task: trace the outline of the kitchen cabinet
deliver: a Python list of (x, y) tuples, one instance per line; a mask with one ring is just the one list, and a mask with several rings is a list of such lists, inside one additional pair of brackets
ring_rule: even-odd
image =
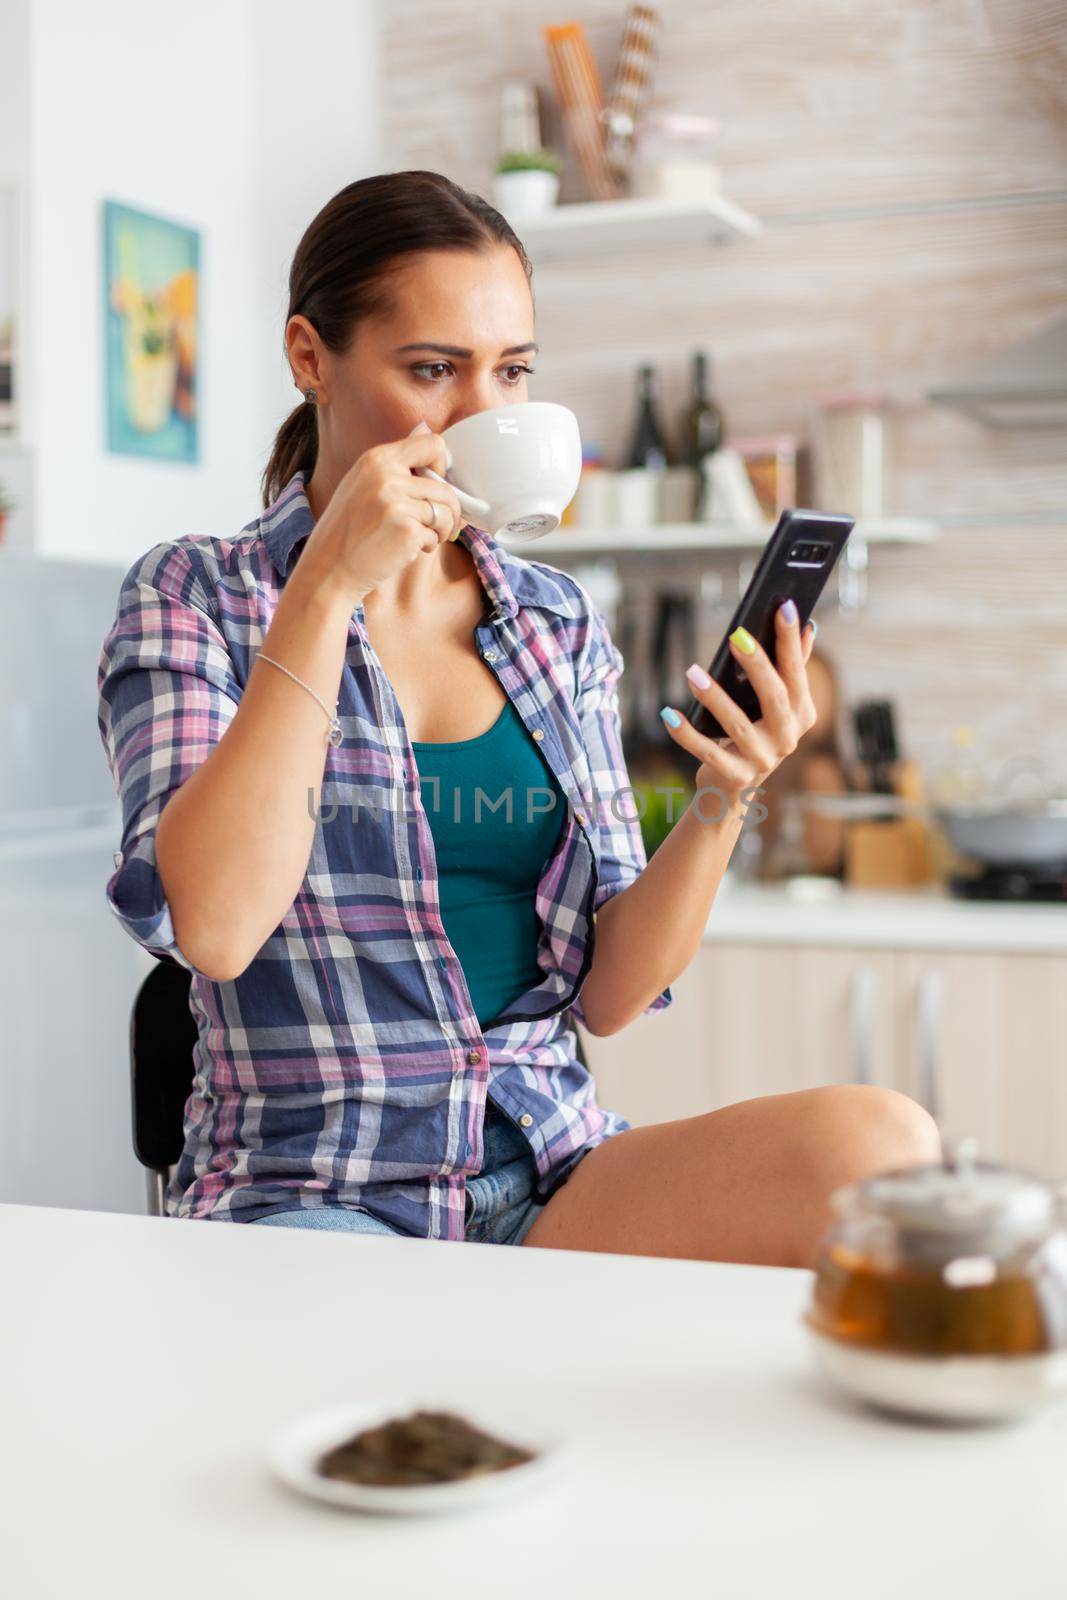
[(929, 1106), (950, 1135), (974, 1133), (984, 1154), (1056, 1177), (1067, 1177), (1067, 957), (1050, 954), (901, 951), (895, 958), (897, 1003), (903, 1049), (899, 1052), (897, 1086)]
[(604, 1038), (582, 1036), (603, 1104), (623, 1112), (634, 1125), (698, 1114), (748, 1097), (858, 1080), (892, 1085), (897, 1055), (893, 957), (880, 951), (857, 954), (842, 950), (704, 943), (690, 968), (672, 985), (674, 1003), (660, 1014), (640, 1017), (621, 1033)]
[[(900, 1089), (930, 1108), (948, 1135), (975, 1134), (984, 1156), (1026, 1166), (1052, 1177), (1067, 1176), (1067, 926), (1063, 931), (1066, 951), (935, 947), (903, 941), (900, 906), (893, 906), (896, 945), (832, 939), (824, 926), (808, 942), (774, 937), (772, 916), (763, 939), (753, 938), (750, 914), (745, 938), (707, 937), (689, 969), (673, 984), (674, 1005), (607, 1038), (582, 1037), (601, 1103), (625, 1114), (635, 1126), (698, 1114), (742, 1099), (830, 1083), (865, 1082)], [(920, 941), (925, 921), (920, 903), (911, 936)]]

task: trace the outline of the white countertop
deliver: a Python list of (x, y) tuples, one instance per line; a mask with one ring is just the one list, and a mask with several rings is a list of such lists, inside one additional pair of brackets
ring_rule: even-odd
[[(880, 1600), (884, 1597), (1063, 1600), (1067, 1406), (1007, 1428), (943, 1429), (886, 1420), (833, 1396), (812, 1376), (799, 1316), (811, 1286), (807, 1272), (572, 1252), (326, 1234), (5, 1205), (0, 1211), (5, 1310), (0, 1329), (5, 1591), (20, 1600), (108, 1594), (110, 1600), (183, 1600), (207, 1592), (279, 1600), (311, 1594), (528, 1600), (574, 1596)], [(570, 1469), (519, 1498), (441, 1518), (365, 1518), (300, 1500), (268, 1476), (264, 1451), (279, 1428), (312, 1407), (400, 1390), (484, 1415), (499, 1403), (571, 1438)]]
[(981, 950), (1017, 953), (1067, 953), (1067, 905), (965, 900), (933, 886), (904, 890), (860, 890), (845, 888), (829, 879), (800, 879), (789, 885), (736, 882), (728, 871), (716, 896), (703, 938), (710, 941), (896, 948)]

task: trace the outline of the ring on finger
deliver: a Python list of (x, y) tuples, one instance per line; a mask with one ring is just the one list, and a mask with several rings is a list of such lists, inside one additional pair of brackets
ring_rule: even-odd
[(439, 532), (438, 524), (437, 520), (439, 507), (436, 501), (432, 500), (428, 502), (431, 507), (431, 516), (430, 525), (435, 533)]

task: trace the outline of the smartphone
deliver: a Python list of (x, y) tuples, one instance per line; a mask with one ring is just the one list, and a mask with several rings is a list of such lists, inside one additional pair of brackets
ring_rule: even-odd
[[(750, 581), (708, 669), (710, 677), (728, 693), (754, 722), (763, 716), (759, 699), (748, 677), (730, 650), (729, 635), (739, 626), (744, 626), (775, 661), (776, 624), (774, 619), (778, 606), (791, 596), (798, 608), (800, 631), (805, 626), (856, 522), (852, 517), (806, 510), (784, 509), (762, 553)], [(727, 734), (715, 716), (694, 696), (685, 713), (698, 733), (717, 739)]]

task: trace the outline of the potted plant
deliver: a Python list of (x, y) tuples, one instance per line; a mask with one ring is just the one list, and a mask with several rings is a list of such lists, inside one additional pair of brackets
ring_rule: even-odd
[(560, 161), (555, 154), (543, 148), (526, 151), (505, 151), (499, 159), (493, 181), (494, 204), (510, 220), (524, 219), (542, 214), (555, 206), (558, 200)]

